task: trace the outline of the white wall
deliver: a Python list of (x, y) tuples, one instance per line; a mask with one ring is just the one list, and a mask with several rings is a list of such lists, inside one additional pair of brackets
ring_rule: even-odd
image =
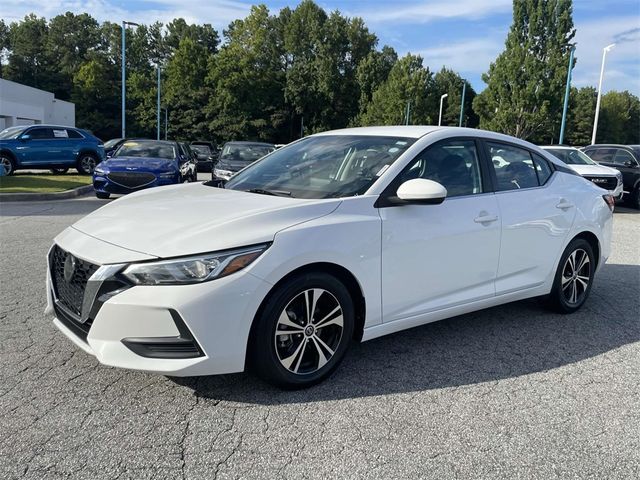
[(6, 80), (0, 78), (0, 129), (16, 125), (43, 124), (41, 123), (71, 126), (75, 126), (75, 104), (56, 99), (53, 93), (48, 92)]

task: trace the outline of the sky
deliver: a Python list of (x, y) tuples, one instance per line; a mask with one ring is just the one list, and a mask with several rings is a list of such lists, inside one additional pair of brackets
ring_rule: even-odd
[[(468, 79), (478, 92), (485, 88), (481, 76), (504, 47), (504, 42), (512, 20), (512, 0), (315, 0), (326, 11), (340, 10), (344, 15), (362, 17), (371, 31), (379, 38), (379, 48), (386, 44), (392, 46), (401, 55), (407, 53), (420, 54), (424, 59), (424, 64), (434, 70), (446, 66), (455, 70)], [(640, 0), (574, 0), (574, 23), (577, 31), (575, 39), (577, 63), (573, 73), (573, 85), (579, 87), (591, 85), (597, 87), (604, 47), (612, 43), (617, 45), (607, 54), (603, 91), (616, 90), (628, 90), (640, 97)], [(255, 2), (240, 0), (3, 0), (0, 4), (0, 17), (7, 21), (15, 21), (32, 12), (47, 18), (69, 11), (76, 13), (88, 12), (99, 21), (133, 21), (141, 23), (166, 22), (181, 16), (191, 23), (210, 23), (221, 32), (234, 19), (244, 17)], [(294, 8), (299, 1), (265, 0), (265, 4), (275, 13), (285, 6)]]

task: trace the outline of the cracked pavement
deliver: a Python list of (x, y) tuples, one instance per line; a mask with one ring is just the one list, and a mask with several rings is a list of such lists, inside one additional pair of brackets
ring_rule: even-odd
[(548, 312), (537, 299), (523, 301), (431, 324), (362, 344), (354, 344), (336, 375), (310, 390), (291, 392), (277, 390), (246, 374), (180, 379), (104, 367), (67, 340), (45, 315), (45, 256), (54, 236), (77, 219), (100, 206), (104, 202), (86, 197), (63, 202), (0, 203), (0, 479), (50, 479), (241, 478), (448, 478), (640, 478), (640, 212), (621, 208), (615, 213), (612, 257), (597, 277), (590, 298), (581, 311), (568, 317)]

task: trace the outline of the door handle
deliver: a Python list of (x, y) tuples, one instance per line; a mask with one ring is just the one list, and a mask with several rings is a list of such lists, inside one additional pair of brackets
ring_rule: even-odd
[(556, 208), (563, 210), (566, 210), (572, 208), (574, 205), (564, 199), (562, 199), (556, 206)]
[(497, 216), (486, 215), (477, 216), (474, 220), (475, 223), (489, 223), (494, 222), (498, 220)]

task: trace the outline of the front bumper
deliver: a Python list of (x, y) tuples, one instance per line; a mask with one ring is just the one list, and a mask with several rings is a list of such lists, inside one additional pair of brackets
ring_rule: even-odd
[[(171, 286), (132, 286), (104, 300), (93, 317), (88, 319), (84, 334), (62, 315), (56, 298), (50, 268), (47, 272), (47, 289), (48, 311), (56, 316), (54, 324), (79, 347), (106, 365), (178, 376), (209, 375), (243, 371), (250, 328), (256, 311), (271, 285), (245, 271), (200, 284)], [(171, 342), (175, 351), (180, 345), (179, 339), (192, 339), (197, 351), (187, 359), (182, 354), (170, 355), (162, 343)], [(60, 247), (66, 250), (64, 242), (60, 242)], [(181, 345), (188, 349), (187, 341)]]
[(167, 185), (173, 185), (179, 183), (179, 178), (176, 174), (176, 178), (162, 178), (158, 177), (151, 183), (137, 187), (129, 187), (115, 183), (104, 176), (94, 176), (93, 182), (94, 190), (98, 192), (120, 195), (131, 193), (142, 190), (155, 187)]

